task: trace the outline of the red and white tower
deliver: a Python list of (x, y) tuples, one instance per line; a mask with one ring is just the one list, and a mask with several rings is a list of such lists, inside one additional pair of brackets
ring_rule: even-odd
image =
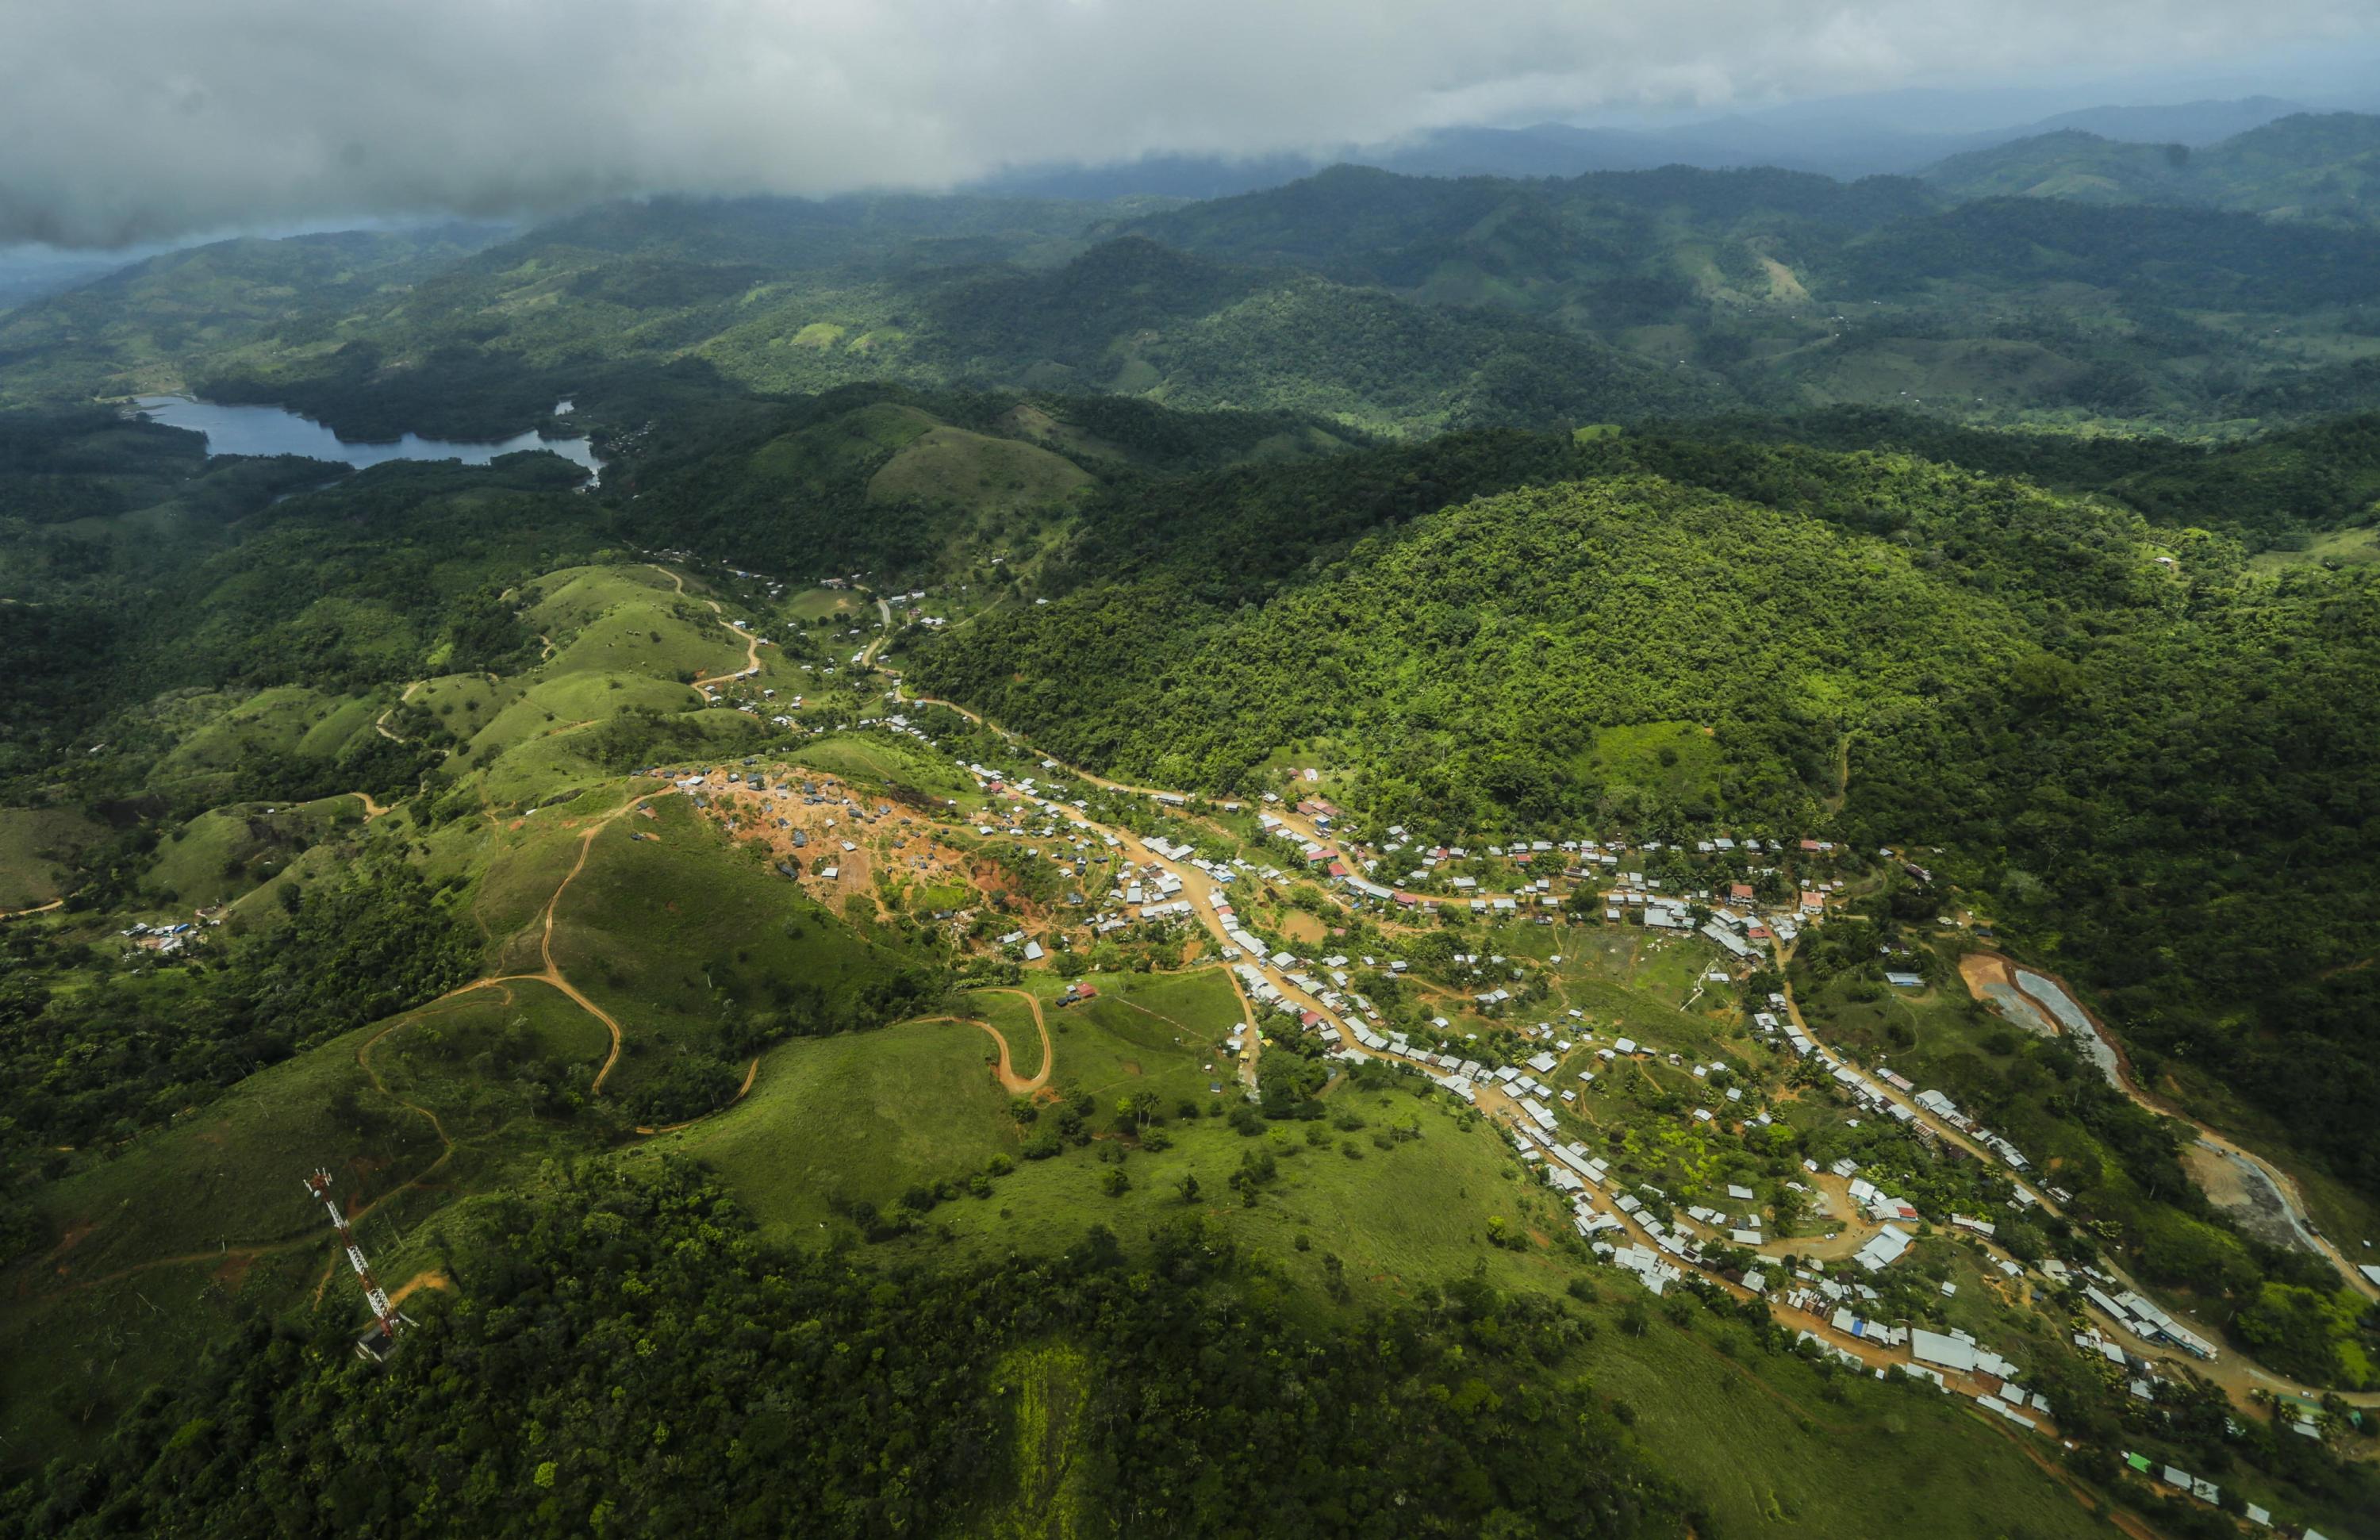
[(351, 1266), (360, 1282), (378, 1326), (358, 1344), (358, 1353), (380, 1359), (393, 1346), (402, 1324), (407, 1324), (373, 1275), (343, 1210), (330, 1194), (332, 1176), (326, 1170), (319, 1170), (303, 1182), (310, 1194), (323, 1203)]

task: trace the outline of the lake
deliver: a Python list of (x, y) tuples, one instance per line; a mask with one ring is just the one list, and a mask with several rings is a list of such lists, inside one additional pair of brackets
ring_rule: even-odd
[(497, 456), (526, 450), (546, 450), (600, 475), (602, 465), (587, 438), (543, 438), (532, 430), (502, 441), (443, 441), (408, 433), (395, 442), (361, 442), (340, 439), (325, 425), (276, 406), (215, 404), (177, 396), (140, 396), (135, 403), (140, 414), (162, 424), (205, 433), (209, 455), (293, 455), (342, 463), (360, 468), (394, 460), (454, 460), (485, 466)]

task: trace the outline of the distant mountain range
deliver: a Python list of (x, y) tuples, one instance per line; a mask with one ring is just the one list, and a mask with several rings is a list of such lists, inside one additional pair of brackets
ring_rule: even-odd
[(693, 386), (798, 394), (874, 381), (917, 388), (1111, 394), (1199, 411), (1251, 408), (1309, 415), (1360, 432), (1419, 436), (1463, 426), (1624, 422), (1744, 409), (1918, 406), (1973, 422), (2149, 424), (2197, 431), (2380, 406), (2380, 371), (2361, 339), (2380, 333), (2380, 238), (2365, 197), (2380, 162), (2380, 116), (2295, 114), (2203, 145), (2128, 143), (2070, 127), (1944, 159), (1919, 175), (1840, 179), (1790, 168), (1600, 170), (1564, 177), (1432, 176), (1342, 164), (1281, 186), (1207, 200), (947, 197), (620, 200), (517, 234), (476, 226), (242, 241), (168, 254), (0, 316), (0, 405), (176, 390), (297, 406), (356, 436), (501, 436), (538, 425), (564, 394), (591, 417), (642, 420), (655, 395)]
[(2332, 114), (2291, 115), (2198, 149), (2185, 142), (2141, 143), (2071, 127), (1949, 158), (1924, 173), (1929, 184), (1960, 199), (2002, 196), (2055, 197), (2106, 203), (2155, 203), (2205, 207), (2269, 215), (2370, 223), (2380, 211), (2380, 116)]
[(1347, 147), (1338, 152), (1233, 159), (1163, 155), (1109, 165), (1025, 168), (988, 180), (978, 189), (989, 193), (1100, 200), (1135, 194), (1208, 199), (1281, 185), (1339, 163), (1431, 176), (1569, 177), (1590, 172), (1650, 170), (1671, 164), (1718, 169), (1768, 165), (1841, 177), (1916, 172), (1951, 157), (2072, 130), (2124, 141), (2205, 146), (2307, 110), (2302, 104), (2270, 95), (2160, 105), (2088, 107), (1981, 131), (1925, 131), (1870, 112), (1843, 108), (1740, 115), (1660, 129), (1585, 127), (1551, 122), (1521, 128), (1454, 127), (1398, 143)]

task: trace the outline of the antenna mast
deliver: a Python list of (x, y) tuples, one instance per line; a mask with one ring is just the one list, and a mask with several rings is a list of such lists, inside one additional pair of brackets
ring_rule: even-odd
[(411, 1323), (398, 1313), (373, 1275), (345, 1213), (330, 1194), (331, 1173), (320, 1169), (302, 1182), (310, 1194), (322, 1202), (375, 1317), (377, 1328), (356, 1344), (358, 1355), (380, 1360), (393, 1347), (402, 1324)]

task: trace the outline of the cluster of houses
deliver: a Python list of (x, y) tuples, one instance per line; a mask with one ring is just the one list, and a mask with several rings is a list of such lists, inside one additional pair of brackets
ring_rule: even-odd
[[(1213, 884), (1203, 898), (1230, 943), (1224, 955), (1252, 1000), (1316, 1032), (1338, 1025), (1293, 1000), (1284, 984), (1342, 1016), (1353, 1043), (1341, 1056), (1389, 1055), (1424, 1068), (1437, 1085), (1472, 1104), (1490, 1087), (1510, 1100), (1509, 1137), (1524, 1160), (1570, 1200), (1573, 1225), (1600, 1258), (1637, 1278), (1655, 1294), (1709, 1263), (1703, 1247), (1712, 1241), (1757, 1248), (1766, 1234), (1751, 1189), (1730, 1183), (1727, 1203), (1700, 1202), (1666, 1219), (1634, 1192), (1614, 1190), (1607, 1162), (1560, 1135), (1557, 1108), (1579, 1095), (1548, 1083), (1575, 1044), (1566, 1036), (1518, 1064), (1499, 1067), (1410, 1041), (1404, 1032), (1387, 1028), (1366, 998), (1349, 988), (1346, 956), (1320, 958), (1322, 972), (1258, 936), (1239, 916), (1225, 889), (1244, 875), (1282, 875), (1244, 861), (1208, 861), (1185, 844), (1157, 838), (1145, 842), (1163, 860), (1122, 869), (1112, 900), (1145, 919), (1192, 916), (1177, 865), (1201, 871)], [(1954, 1373), (1978, 1407), (2032, 1431), (2052, 1415), (2046, 1400), (2019, 1382), (2015, 1366), (1966, 1333), (1875, 1322), (1861, 1312), (1881, 1297), (1857, 1276), (1877, 1274), (1907, 1253), (1920, 1217), (1912, 1205), (1867, 1181), (1850, 1159), (1836, 1163), (1853, 1204), (1882, 1227), (1849, 1259), (1852, 1279), (1829, 1279), (1817, 1265), (1796, 1267), (1771, 1296), (1826, 1321), (1839, 1337), (1907, 1352), (1898, 1369), (1949, 1389)], [(1609, 897), (1608, 917), (1638, 915), (1650, 928), (1699, 931), (1740, 963), (1758, 958), (1757, 942), (1784, 940), (1824, 912), (1827, 891), (1801, 889), (1791, 907), (1762, 914), (1746, 884), (1730, 885), (1696, 928), (1688, 910), (1713, 895), (1671, 896), (1631, 871)], [(1919, 1129), (1918, 1110), (1961, 1132), (2016, 1172), (2028, 1169), (2026, 1158), (2003, 1137), (1974, 1124), (1949, 1097), (1882, 1067), (1868, 1074), (1837, 1062), (1829, 1073), (1857, 1106)], [(2086, 1295), (2101, 1314), (2143, 1340), (2215, 1359), (2216, 1348), (2147, 1299), (2090, 1268)], [(1355, 872), (1340, 852), (1315, 841), (1300, 841), (1307, 863), (1362, 897), (1410, 906), (1423, 901)], [(1618, 867), (1621, 847), (1540, 841), (1494, 846), (1489, 854), (1524, 862), (1557, 852), (1577, 864)], [(1782, 1037), (1798, 1057), (1824, 1051), (1794, 1020), (1783, 995), (1772, 995), (1752, 1019), (1764, 1038)], [(2134, 1370), (2132, 1394), (2152, 1395), (2152, 1366), (2091, 1327), (2074, 1335), (2076, 1346)], [(2133, 1455), (2135, 1468), (2211, 1502), (2219, 1496), (2211, 1484), (2168, 1468), (2156, 1473)], [(1724, 1273), (1754, 1292), (1770, 1292), (1775, 1266)], [(1297, 807), (1326, 832), (1339, 810), (1313, 796)], [(1596, 1051), (1605, 1063), (1648, 1051), (1621, 1037)], [(1991, 1221), (1953, 1214), (1949, 1227), (1989, 1241)], [(1058, 802), (1023, 776), (1013, 789), (1054, 809)], [(1698, 841), (1698, 852), (1762, 848), (1759, 842)], [(973, 764), (978, 784), (1002, 791), (1001, 773)], [(1096, 988), (1077, 983), (1059, 1004), (1096, 998)], [(1243, 1051), (1253, 1023), (1234, 1025), (1228, 1047)], [(1267, 813), (1260, 820), (1269, 832), (1296, 838), (1284, 821)], [(1466, 853), (1446, 848), (1426, 855), (1422, 870)], [(1822, 1350), (1861, 1364), (1839, 1345), (1804, 1331)], [(1472, 898), (1473, 906), (1517, 908), (1515, 899)], [(2041, 1270), (2061, 1285), (2071, 1273), (2052, 1259)], [(1363, 964), (1402, 974), (1403, 963), (1366, 958)], [(2269, 1515), (2250, 1505), (2250, 1521), (2269, 1528)], [(1801, 841), (1804, 853), (1826, 854), (1825, 842)], [(1493, 1006), (1501, 991), (1490, 988), (1475, 998)], [(890, 726), (926, 737), (897, 716)], [(2012, 1275), (2022, 1270), (2004, 1257), (1996, 1266)], [(2019, 1182), (2017, 1201), (2034, 1201)]]
[(2114, 1280), (2094, 1270), (2091, 1275), (2099, 1281), (2084, 1283), (2084, 1295), (2106, 1315), (2142, 1340), (2176, 1347), (2203, 1360), (2212, 1361), (2218, 1357), (2218, 1349), (2204, 1338), (2184, 1327), (2161, 1307), (2131, 1290), (2113, 1291)]
[[(1716, 904), (1716, 913), (1701, 928), (1740, 962), (1757, 961), (1759, 943), (1774, 939), (1790, 943), (1799, 927), (1822, 914), (1826, 894), (1819, 889), (1801, 890), (1796, 903), (1764, 917), (1755, 912), (1750, 885), (1736, 883), (1723, 901), (1706, 890), (1670, 896), (1658, 891), (1661, 882), (1638, 870), (1618, 870), (1632, 850), (1655, 855), (1672, 847), (1658, 841), (1635, 845), (1585, 837), (1560, 841), (1515, 839), (1484, 847), (1484, 855), (1524, 867), (1560, 865), (1560, 876), (1576, 881), (1607, 875), (1616, 883), (1606, 894), (1606, 919), (1615, 923), (1633, 916), (1650, 928), (1685, 932), (1697, 928), (1689, 911), (1697, 904)], [(1412, 849), (1416, 865), (1402, 876), (1404, 884), (1426, 885), (1439, 877), (1441, 866), (1473, 860), (1475, 852), (1463, 846), (1414, 844), (1403, 826), (1390, 826), (1377, 856), (1342, 839), (1338, 848), (1303, 835), (1282, 817), (1268, 812), (1258, 815), (1263, 831), (1296, 843), (1306, 864), (1360, 898), (1408, 909), (1436, 910), (1440, 901), (1378, 879), (1376, 875), (1386, 859)], [(1523, 878), (1508, 894), (1484, 892), (1477, 877), (1457, 874), (1443, 879), (1454, 900), (1483, 915), (1515, 914), (1527, 907), (1545, 912), (1560, 907), (1552, 875)], [(1785, 842), (1720, 838), (1694, 843), (1697, 854), (1742, 851), (1784, 854)], [(1295, 811), (1310, 819), (1318, 831), (1330, 836), (1341, 810), (1318, 795), (1298, 801)], [(1799, 848), (1813, 855), (1832, 853), (1833, 843), (1803, 839)]]
[[(2150, 1476), (2166, 1485), (2211, 1505), (2220, 1505), (2222, 1494), (2217, 1484), (2192, 1475), (2170, 1464), (2157, 1462), (2142, 1454), (2127, 1451), (2123, 1457), (2128, 1466), (2140, 1474)], [(2244, 1502), (2240, 1511), (2251, 1527), (2275, 1529), (2271, 1512), (2254, 1502)], [(2289, 1531), (2303, 1540), (2326, 1540), (2321, 1532), (2309, 1528)]]
[[(164, 955), (173, 955), (193, 947), (201, 940), (199, 926), (191, 921), (157, 926), (137, 921), (119, 931), (119, 935), (132, 940), (136, 948)], [(208, 925), (221, 924), (220, 914), (205, 920)]]

